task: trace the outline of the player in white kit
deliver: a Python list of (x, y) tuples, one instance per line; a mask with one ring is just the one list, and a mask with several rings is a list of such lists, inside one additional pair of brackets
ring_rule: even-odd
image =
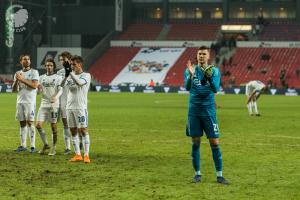
[[(66, 70), (65, 78), (63, 81), (62, 85), (67, 85), (69, 89), (68, 95), (67, 106), (67, 116), (68, 124), (70, 128), (72, 134), (72, 138), (75, 150), (75, 156), (69, 162), (75, 162), (84, 160), (85, 163), (90, 163), (89, 153), (90, 141), (88, 130), (88, 122), (87, 99), (88, 91), (90, 86), (91, 78), (91, 74), (83, 72), (83, 59), (79, 56), (74, 55), (71, 60), (72, 68), (73, 71), (67, 70), (69, 68), (66, 64), (64, 66)], [(84, 158), (82, 158), (79, 145), (79, 140), (78, 133), (82, 135), (83, 146), (84, 152)]]
[[(63, 132), (64, 134), (65, 150), (65, 154), (70, 154), (71, 152), (71, 136), (68, 125), (67, 120), (66, 108), (67, 102), (68, 90), (69, 90), (67, 85), (66, 84), (63, 88), (63, 92), (60, 98), (60, 112), (64, 128)], [(72, 55), (69, 52), (65, 51), (66, 52), (62, 52), (59, 57), (60, 64), (63, 66), (64, 63), (66, 62), (70, 63)], [(65, 77), (65, 68), (63, 68), (58, 71), (57, 70), (57, 74), (61, 76), (63, 80)]]
[(35, 128), (33, 122), (35, 117), (36, 97), (37, 90), (39, 77), (39, 74), (37, 70), (31, 68), (30, 65), (31, 63), (29, 55), (21, 55), (19, 60), (22, 66), (22, 70), (16, 72), (14, 76), (14, 81), (12, 87), (13, 92), (18, 92), (17, 95), (16, 114), (16, 118), (20, 123), (20, 133), (21, 145), (15, 150), (18, 152), (27, 151), (26, 145), (27, 136), (27, 132), (29, 132), (30, 140), (30, 152), (32, 153), (36, 152), (35, 143)]
[(247, 106), (249, 114), (250, 115), (252, 116), (257, 115), (255, 116), (260, 116), (260, 115), (258, 111), (257, 105), (257, 101), (261, 93), (262, 92), (267, 89), (266, 85), (260, 81), (258, 80), (254, 80), (252, 81), (251, 81), (246, 84), (246, 88), (245, 93), (247, 97)]
[(52, 135), (52, 146), (50, 151), (48, 155), (52, 156), (56, 154), (57, 134), (57, 124), (59, 105), (59, 99), (62, 93), (62, 86), (61, 88), (62, 77), (54, 73), (56, 68), (56, 64), (53, 59), (47, 59), (45, 62), (45, 66), (47, 73), (40, 76), (38, 89), (42, 94), (41, 102), (38, 114), (37, 120), (36, 127), (39, 133), (43, 143), (43, 148), (38, 152), (41, 154), (45, 154), (46, 150), (50, 148), (46, 137), (44, 129), (42, 127), (44, 122), (48, 122), (51, 123)]

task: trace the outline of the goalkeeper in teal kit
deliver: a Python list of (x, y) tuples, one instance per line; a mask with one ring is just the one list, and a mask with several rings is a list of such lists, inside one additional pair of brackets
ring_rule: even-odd
[(197, 64), (193, 65), (190, 60), (188, 61), (184, 76), (185, 80), (185, 87), (190, 93), (189, 103), (188, 120), (186, 134), (192, 138), (192, 162), (195, 173), (193, 180), (194, 183), (201, 182), (200, 161), (200, 145), (202, 136), (204, 131), (209, 141), (215, 166), (217, 178), (217, 183), (224, 184), (230, 184), (222, 175), (222, 158), (219, 143), (219, 132), (214, 101), (214, 94), (219, 90), (220, 80), (220, 72), (218, 68), (208, 64), (209, 56), (209, 48), (205, 46), (201, 46), (197, 52)]

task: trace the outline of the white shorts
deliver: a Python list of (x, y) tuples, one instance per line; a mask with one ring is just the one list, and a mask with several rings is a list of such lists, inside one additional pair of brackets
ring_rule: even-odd
[(62, 118), (67, 118), (67, 116), (66, 105), (60, 105), (60, 114)]
[(88, 113), (87, 109), (67, 109), (67, 118), (68, 126), (71, 128), (87, 128), (88, 126)]
[[(247, 97), (250, 97), (254, 91), (255, 90), (249, 90), (251, 89), (248, 90), (247, 89), (245, 93)], [(255, 96), (258, 96), (260, 92), (261, 91), (256, 91), (255, 94)]]
[(52, 123), (57, 123), (58, 117), (58, 108), (42, 107), (40, 107), (38, 112), (37, 121), (47, 122)]
[(35, 115), (35, 104), (27, 103), (18, 103), (16, 106), (16, 119), (19, 121), (34, 121)]

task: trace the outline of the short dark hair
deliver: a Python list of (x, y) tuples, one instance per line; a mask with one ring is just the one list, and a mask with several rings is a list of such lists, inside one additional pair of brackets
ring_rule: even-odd
[(209, 52), (210, 48), (207, 46), (203, 46), (205, 45), (201, 46), (200, 46), (198, 50), (208, 50)]
[(21, 54), (19, 57), (19, 61), (20, 61), (24, 58), (22, 57), (28, 56), (29, 58), (30, 59), (31, 59), (29, 54)]
[(51, 62), (53, 65), (55, 71), (56, 67), (56, 64), (53, 58), (49, 58), (45, 60), (45, 66), (47, 62)]
[(78, 63), (83, 63), (83, 60), (81, 56), (75, 55), (73, 57), (72, 55), (71, 61), (74, 61)]
[(65, 51), (61, 53), (60, 56), (68, 59), (69, 60), (71, 60), (72, 56), (70, 53), (71, 52)]

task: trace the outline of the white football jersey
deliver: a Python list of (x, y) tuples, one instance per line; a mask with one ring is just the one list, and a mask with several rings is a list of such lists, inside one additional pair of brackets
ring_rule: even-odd
[(73, 79), (72, 80), (71, 75), (68, 77), (65, 84), (67, 85), (69, 89), (68, 96), (67, 105), (67, 109), (87, 109), (87, 96), (90, 85), (91, 79), (91, 75), (88, 73), (82, 72), (81, 74), (75, 75), (78, 79), (85, 81), (85, 84), (81, 86), (77, 85)]
[(258, 91), (262, 90), (265, 86), (265, 84), (258, 80), (253, 80), (255, 81), (251, 81), (246, 84), (246, 95), (251, 95), (251, 94), (254, 90)]
[[(65, 107), (67, 103), (67, 99), (68, 93), (69, 90), (67, 85), (66, 84), (63, 88), (63, 92), (60, 98), (60, 103), (62, 107)], [(61, 76), (63, 80), (65, 77), (65, 69), (63, 68), (61, 69), (58, 71), (57, 70), (57, 74)]]
[[(30, 87), (19, 81), (18, 82), (18, 88), (17, 99), (17, 103), (36, 103), (36, 99), (37, 89), (34, 89)], [(17, 73), (20, 72), (24, 77), (24, 79), (32, 81), (31, 80), (39, 81), (39, 75), (38, 71), (34, 69), (31, 69), (25, 72), (21, 70), (16, 72)], [(14, 76), (14, 81), (16, 81), (16, 74)]]
[(58, 92), (62, 81), (62, 77), (59, 75), (55, 74), (49, 75), (45, 74), (41, 76), (40, 75), (39, 83), (42, 87), (42, 96), (41, 103), (40, 107), (59, 107), (59, 99), (57, 99), (55, 103), (52, 105), (50, 101), (52, 96), (56, 95)]

